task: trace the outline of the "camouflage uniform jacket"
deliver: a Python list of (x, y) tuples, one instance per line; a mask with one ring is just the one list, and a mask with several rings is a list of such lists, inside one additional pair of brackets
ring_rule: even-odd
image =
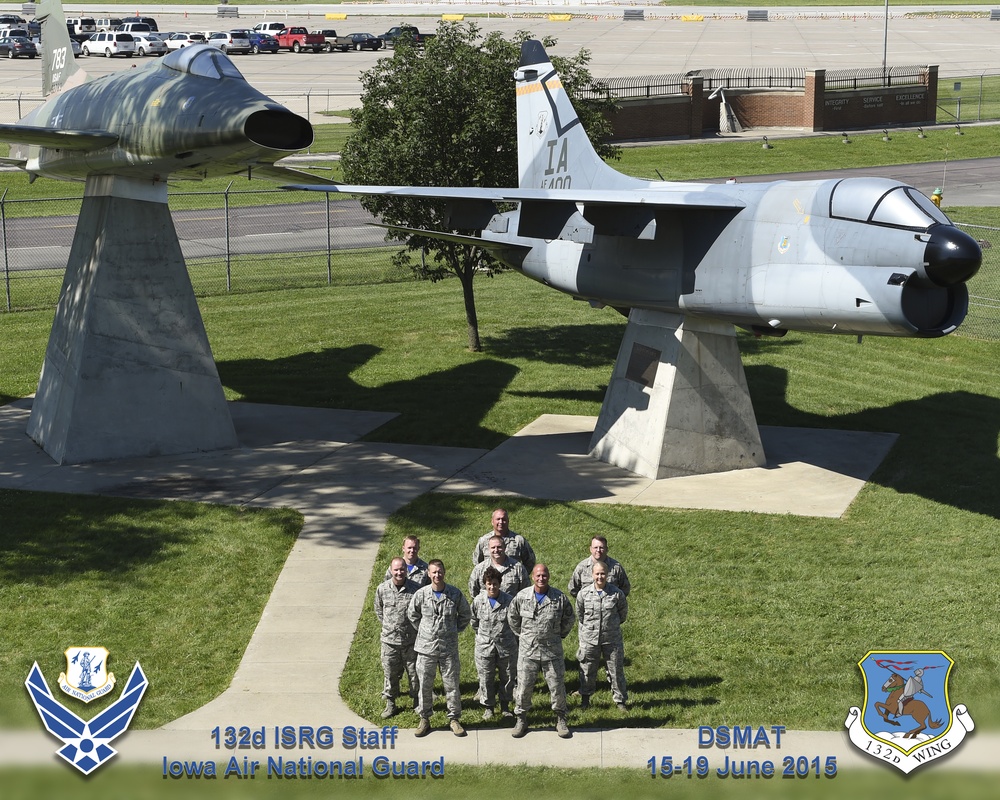
[(488, 567), (492, 566), (500, 573), (501, 579), (500, 586), (501, 590), (513, 596), (522, 589), (532, 584), (526, 568), (515, 558), (508, 556), (506, 564), (502, 567), (498, 567), (493, 563), (491, 558), (479, 563), (472, 571), (469, 581), (469, 595), (473, 598), (477, 597), (485, 586), (483, 575)]
[(374, 602), (374, 611), (382, 626), (380, 640), (384, 643), (396, 646), (411, 646), (415, 640), (416, 632), (410, 623), (407, 614), (409, 604), (420, 585), (409, 580), (405, 581), (402, 587), (396, 587), (390, 579), (380, 584), (376, 590)]
[[(503, 537), (506, 555), (515, 558), (522, 563), (526, 571), (530, 574), (536, 562), (536, 557), (534, 551), (523, 536), (510, 530), (507, 536)], [(490, 554), (488, 545), (489, 539), (497, 535), (491, 530), (478, 540), (472, 555), (472, 562), (474, 567), (484, 561), (490, 561)]]
[(597, 646), (605, 644), (613, 644), (622, 642), (621, 624), (625, 622), (628, 612), (628, 602), (623, 592), (616, 586), (608, 584), (601, 595), (593, 584), (581, 589), (577, 599), (578, 638), (581, 645)]
[(458, 651), (458, 634), (469, 625), (471, 618), (471, 609), (465, 597), (457, 587), (446, 584), (439, 599), (435, 594), (432, 585), (421, 587), (412, 597), (407, 612), (411, 625), (416, 629), (415, 652), (427, 655), (434, 655)]
[(509, 656), (517, 650), (517, 639), (509, 624), (508, 615), (510, 605), (514, 598), (507, 592), (499, 591), (496, 606), (491, 606), (489, 598), (484, 591), (475, 597), (472, 604), (472, 626), (476, 633), (475, 648), (477, 654), (487, 654), (495, 650), (500, 656)]
[[(593, 556), (589, 556), (580, 562), (574, 570), (568, 585), (569, 592), (573, 597), (577, 596), (582, 588), (593, 583), (593, 567), (594, 561)], [(618, 561), (606, 556), (605, 560), (608, 570), (608, 583), (617, 586), (627, 598), (631, 589), (630, 583), (623, 567)]]
[[(427, 573), (428, 569), (428, 563), (418, 558), (412, 570), (407, 564), (407, 579), (412, 581), (419, 587), (429, 584), (430, 581)], [(385, 571), (384, 580), (391, 580), (391, 566)]]
[(574, 624), (574, 613), (570, 600), (565, 594), (551, 586), (542, 602), (538, 603), (535, 598), (534, 586), (529, 586), (518, 593), (511, 604), (508, 617), (512, 629), (519, 637), (519, 649), (520, 657), (536, 660), (563, 659), (562, 639), (568, 635)]

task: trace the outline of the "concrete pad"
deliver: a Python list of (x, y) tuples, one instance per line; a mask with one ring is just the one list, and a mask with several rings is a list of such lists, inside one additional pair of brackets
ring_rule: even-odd
[(840, 518), (894, 444), (897, 434), (760, 426), (761, 438), (767, 458), (767, 466), (719, 473), (652, 480), (591, 458), (587, 452), (596, 421), (594, 417), (544, 415), (435, 490), (440, 492), (522, 496), (565, 501), (606, 502), (664, 507), (757, 512)]

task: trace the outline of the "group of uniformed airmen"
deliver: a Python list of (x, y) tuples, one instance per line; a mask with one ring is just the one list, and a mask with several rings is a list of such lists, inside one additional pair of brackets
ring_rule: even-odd
[(458, 635), (471, 624), (475, 632), (475, 662), (480, 681), (476, 699), (482, 704), (485, 721), (494, 717), (498, 700), (503, 717), (516, 717), (512, 737), (524, 737), (536, 679), (540, 672), (548, 685), (558, 736), (569, 738), (563, 640), (578, 621), (581, 709), (589, 708), (600, 664), (604, 662), (617, 708), (625, 712), (627, 703), (621, 624), (627, 619), (630, 584), (622, 564), (609, 557), (606, 538), (593, 537), (589, 556), (577, 565), (568, 584), (569, 594), (576, 599), (576, 610), (565, 593), (549, 585), (550, 573), (545, 563), (536, 563), (535, 553), (524, 537), (510, 530), (508, 513), (500, 507), (492, 513), (492, 530), (479, 539), (473, 552), (473, 570), (469, 580), (470, 604), (459, 589), (445, 582), (445, 565), (438, 559), (425, 562), (419, 558), (419, 538), (406, 536), (401, 556), (393, 559), (375, 595), (374, 608), (381, 625), (381, 658), (384, 674), (385, 719), (396, 714), (402, 674), (407, 673), (412, 701), (420, 719), (415, 736), (429, 734), (435, 672), (440, 671), (446, 699), (450, 730), (458, 737), (466, 733), (460, 722), (461, 708)]

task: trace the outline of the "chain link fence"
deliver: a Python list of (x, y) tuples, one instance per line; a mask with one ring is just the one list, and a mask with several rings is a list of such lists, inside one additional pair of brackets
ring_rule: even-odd
[(983, 260), (979, 271), (968, 283), (970, 298), (968, 314), (958, 333), (967, 337), (993, 341), (1000, 340), (1000, 212), (997, 212), (997, 218), (994, 225), (972, 224), (953, 219), (957, 225), (979, 241), (983, 254)]
[[(392, 257), (401, 249), (399, 242), (385, 242), (385, 230), (354, 200), (310, 193), (292, 193), (276, 189), (259, 191), (195, 192), (170, 194), (170, 209), (195, 291), (200, 296), (301, 287), (368, 284), (413, 280), (411, 271), (392, 264)], [(2, 308), (7, 311), (52, 307), (58, 298), (81, 203), (79, 198), (12, 200), (0, 196), (0, 266), (4, 280)]]

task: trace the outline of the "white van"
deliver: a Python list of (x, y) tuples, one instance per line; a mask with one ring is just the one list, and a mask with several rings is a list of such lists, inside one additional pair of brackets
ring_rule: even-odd
[(86, 57), (92, 54), (99, 55), (103, 54), (109, 58), (119, 55), (131, 58), (135, 53), (136, 47), (132, 34), (118, 31), (96, 33), (82, 44), (82, 52)]

